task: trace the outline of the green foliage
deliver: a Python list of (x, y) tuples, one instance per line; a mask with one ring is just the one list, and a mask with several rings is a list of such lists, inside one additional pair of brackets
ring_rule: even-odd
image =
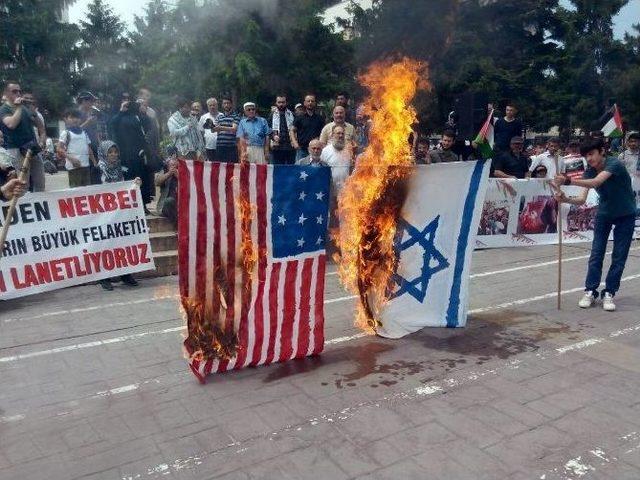
[(150, 86), (160, 103), (166, 108), (173, 109), (173, 95), (180, 94), (203, 100), (212, 95), (230, 94), (237, 104), (250, 99), (256, 101), (263, 109), (272, 104), (275, 93), (283, 90), (296, 100), (308, 89), (313, 89), (323, 96), (333, 95), (339, 89), (352, 86), (354, 72), (351, 47), (343, 37), (321, 23), (317, 15), (329, 2), (308, 0), (297, 2), (278, 0), (263, 2), (244, 0), (208, 0), (196, 3), (192, 0), (179, 0), (175, 8), (170, 8), (163, 0), (152, 0), (147, 7), (145, 17), (136, 19), (136, 29), (130, 36), (132, 54), (138, 67), (137, 86)]
[(374, 0), (372, 9), (364, 10), (353, 0), (350, 7), (354, 21), (341, 20), (341, 26), (354, 29), (357, 65), (365, 65), (372, 60), (387, 55), (409, 55), (429, 62), (433, 94), (419, 98), (423, 123), (430, 128), (440, 129), (456, 95), (469, 91), (486, 93), (492, 102), (502, 107), (507, 99), (515, 101), (528, 125), (538, 130), (545, 130), (552, 126), (591, 129), (612, 99), (617, 100), (625, 117), (636, 127), (640, 119), (640, 105), (638, 101), (639, 59), (639, 31), (622, 41), (613, 39), (613, 18), (628, 0), (573, 0), (570, 8), (563, 7), (558, 0), (483, 0), (415, 2), (411, 0)]
[(0, 77), (4, 80), (18, 80), (24, 89), (34, 92), (37, 96), (42, 110), (56, 115), (69, 104), (74, 74), (72, 69), (77, 53), (75, 45), (79, 34), (78, 27), (60, 22), (60, 12), (67, 2), (59, 0), (4, 0), (0, 5)]
[(134, 59), (128, 58), (128, 49), (129, 43), (125, 35), (125, 26), (104, 0), (93, 0), (88, 6), (87, 19), (80, 22), (81, 32), (80, 37), (79, 56), (80, 76), (75, 86), (77, 90), (89, 90), (108, 103), (112, 104), (116, 103), (122, 92), (127, 91), (131, 87)]
[(320, 14), (337, 0), (149, 0), (143, 15), (135, 18), (133, 30), (129, 32), (105, 0), (92, 0), (80, 27), (62, 23), (58, 17), (67, 0), (4, 0), (0, 7), (0, 65), (2, 79), (15, 78), (39, 96), (42, 105), (54, 116), (71, 103), (71, 95), (89, 89), (116, 107), (122, 92), (134, 93), (141, 86), (153, 90), (154, 104), (164, 111), (173, 111), (176, 94), (203, 101), (210, 96), (231, 95), (237, 105), (250, 99), (266, 110), (277, 92), (288, 93), (291, 103), (298, 102), (307, 91), (313, 91), (322, 99), (332, 98), (339, 89), (362, 95), (355, 78), (371, 61), (388, 56), (408, 55), (429, 62), (432, 91), (420, 94), (416, 100), (423, 126), (440, 130), (456, 96), (467, 91), (486, 93), (492, 102), (502, 106), (506, 99), (515, 100), (528, 125), (540, 131), (558, 124), (562, 129), (577, 128), (590, 129), (613, 99), (620, 105), (625, 121), (637, 128), (640, 124), (640, 25), (622, 40), (613, 39), (612, 19), (629, 0), (431, 0), (373, 0), (373, 8), (365, 10), (356, 2), (350, 3), (351, 19), (338, 19), (339, 32), (321, 22)]

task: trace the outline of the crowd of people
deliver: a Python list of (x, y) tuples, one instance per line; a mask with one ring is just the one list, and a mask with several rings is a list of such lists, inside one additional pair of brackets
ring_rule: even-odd
[[(165, 124), (151, 104), (151, 92), (143, 87), (134, 98), (124, 93), (118, 111), (110, 117), (95, 104), (100, 100), (90, 92), (78, 93), (75, 106), (64, 113), (65, 128), (56, 141), (47, 137), (44, 120), (33, 94), (22, 90), (19, 82), (7, 81), (4, 86), (0, 117), (0, 199), (8, 200), (27, 191), (44, 191), (46, 171), (56, 170), (56, 164), (68, 171), (69, 187), (129, 180), (136, 181), (140, 186), (146, 214), (158, 186), (160, 190), (156, 203), (157, 212), (177, 224), (177, 206), (178, 158), (201, 161), (244, 162), (259, 164), (326, 166), (331, 168), (334, 200), (368, 142), (372, 125), (361, 107), (353, 108), (348, 93), (340, 92), (335, 96), (330, 121), (319, 111), (316, 96), (310, 93), (292, 109), (285, 94), (277, 94), (266, 118), (259, 115), (257, 103), (247, 100), (238, 113), (230, 96), (207, 98), (205, 113), (200, 102), (180, 97)], [(497, 178), (545, 178), (595, 189), (600, 192), (601, 206), (594, 226), (597, 257), (601, 255), (609, 232), (614, 226), (614, 261), (615, 269), (605, 291), (609, 308), (615, 308), (612, 300), (628, 249), (628, 231), (635, 223), (635, 199), (629, 200), (631, 188), (621, 176), (622, 169), (629, 179), (640, 174), (640, 133), (631, 132), (623, 144), (606, 144), (601, 132), (591, 132), (583, 145), (577, 137), (563, 145), (558, 137), (526, 145), (523, 124), (518, 118), (516, 104), (507, 103), (504, 117), (495, 118), (493, 124), (494, 139), (491, 175)], [(416, 165), (479, 159), (482, 154), (474, 140), (458, 138), (455, 124), (448, 124), (436, 143), (416, 132), (408, 139)], [(591, 260), (587, 292), (580, 306), (591, 305), (597, 295), (602, 259)], [(40, 152), (32, 158), (28, 183), (16, 177), (28, 149), (35, 147)], [(623, 200), (614, 200), (610, 209), (615, 213), (634, 214), (618, 226), (619, 218), (608, 215), (607, 196), (615, 199), (625, 195)], [(559, 194), (558, 200), (578, 204), (584, 199), (569, 199)], [(138, 283), (127, 275), (122, 281), (131, 285)], [(102, 281), (104, 289), (112, 289), (110, 280)], [(492, 227), (485, 226), (487, 230), (502, 230), (497, 223)], [(595, 158), (591, 162), (585, 152)]]

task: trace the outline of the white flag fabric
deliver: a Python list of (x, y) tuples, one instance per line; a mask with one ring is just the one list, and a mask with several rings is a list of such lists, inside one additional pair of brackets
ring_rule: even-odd
[(398, 266), (392, 280), (392, 296), (381, 312), (381, 325), (376, 332), (383, 337), (399, 338), (427, 326), (438, 327), (463, 327), (466, 323), (468, 304), (468, 290), (471, 259), (488, 180), (490, 161), (459, 162), (417, 166), (409, 181), (408, 193), (401, 214), (396, 235), (395, 248), (399, 256)]

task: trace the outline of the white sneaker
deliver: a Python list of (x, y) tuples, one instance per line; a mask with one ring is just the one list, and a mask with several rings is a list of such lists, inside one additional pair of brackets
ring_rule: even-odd
[(605, 311), (612, 312), (616, 310), (616, 306), (613, 300), (613, 296), (609, 293), (607, 292), (604, 294), (602, 306)]
[(592, 291), (586, 291), (583, 297), (579, 300), (578, 305), (581, 308), (590, 308), (594, 303), (596, 299)]

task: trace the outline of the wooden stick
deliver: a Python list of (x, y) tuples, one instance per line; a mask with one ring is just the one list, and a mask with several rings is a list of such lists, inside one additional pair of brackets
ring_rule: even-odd
[[(18, 199), (15, 195), (11, 200), (0, 234), (0, 249), (3, 248), (10, 226), (11, 220), (15, 211)], [(30, 166), (32, 155), (32, 150), (28, 149), (21, 168), (20, 174), (18, 178), (23, 182), (25, 182), (29, 179)], [(2, 258), (1, 253), (0, 258)]]
[(562, 208), (562, 203), (558, 201), (557, 218), (558, 242), (558, 270), (557, 277), (557, 309), (561, 311), (562, 305), (562, 297), (561, 293), (562, 289), (562, 269), (563, 247), (563, 231)]
[[(558, 233), (558, 259), (557, 282), (557, 309), (561, 311), (562, 305), (562, 268), (563, 246), (563, 232), (562, 209), (562, 202), (558, 201), (557, 204), (557, 214), (556, 225)], [(555, 159), (556, 174), (561, 174), (561, 167), (558, 155)], [(561, 187), (551, 188), (561, 193)], [(552, 183), (551, 183), (552, 187), (556, 186)]]

